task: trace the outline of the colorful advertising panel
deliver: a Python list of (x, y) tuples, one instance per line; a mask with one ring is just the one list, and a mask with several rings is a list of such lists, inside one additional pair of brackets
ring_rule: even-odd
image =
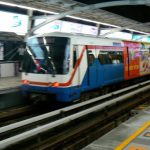
[(77, 33), (86, 34), (93, 35), (97, 35), (98, 29), (97, 27), (86, 25), (79, 24), (77, 23), (73, 23), (65, 21), (63, 21), (62, 25), (61, 32), (70, 33)]
[[(34, 32), (36, 34), (48, 33), (53, 32), (57, 32), (72, 33), (77, 33), (86, 34), (93, 35), (97, 35), (98, 29), (97, 27), (93, 26), (85, 25), (71, 22), (65, 21), (58, 20), (51, 22), (44, 26)], [(35, 22), (35, 26), (45, 21), (45, 19), (36, 19)]]
[(125, 79), (129, 79), (137, 77), (141, 74), (139, 74), (140, 72), (140, 44), (138, 43), (125, 41), (124, 44), (125, 48), (126, 46), (124, 54), (124, 58), (125, 72), (124, 70)]
[(139, 40), (143, 42), (150, 42), (150, 36), (146, 37), (141, 35), (142, 34), (133, 34), (132, 36), (132, 40)]
[[(61, 31), (62, 21), (58, 20), (54, 21), (50, 23), (46, 24), (48, 25), (43, 26), (34, 32), (36, 34), (40, 34), (54, 32), (60, 32)], [(35, 26), (45, 21), (45, 19), (36, 19), (35, 22)]]
[(150, 44), (141, 43), (140, 54), (140, 75), (145, 75), (150, 73)]
[(27, 33), (28, 21), (28, 17), (27, 15), (23, 15), (15, 13), (12, 13), (0, 11), (0, 16), (1, 20), (0, 25), (0, 31), (9, 32), (13, 32), (18, 34), (23, 35)]
[(82, 25), (80, 24), (74, 23), (63, 21), (62, 26), (62, 27), (61, 31), (67, 33), (73, 33), (71, 32), (78, 33), (82, 33)]

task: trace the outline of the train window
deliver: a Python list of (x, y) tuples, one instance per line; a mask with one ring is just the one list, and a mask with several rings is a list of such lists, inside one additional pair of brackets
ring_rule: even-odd
[(95, 59), (94, 55), (91, 50), (88, 50), (87, 53), (88, 59), (88, 63), (89, 65), (93, 65)]
[(107, 64), (107, 52), (101, 52), (100, 50), (98, 57), (99, 62), (102, 64)]
[(27, 72), (31, 73), (29, 72), (33, 73), (31, 72), (37, 72), (35, 64), (32, 59), (30, 55), (29, 56), (29, 52), (28, 54), (26, 50), (23, 58), (22, 67), (22, 71), (25, 72), (29, 73)]
[(117, 52), (117, 59), (121, 62), (119, 63), (124, 63), (124, 57), (123, 52), (119, 51), (121, 52)]
[(123, 63), (123, 52), (119, 51), (112, 51), (114, 52), (109, 52), (108, 54), (109, 62), (112, 64), (118, 64)]
[(115, 52), (117, 51), (100, 51), (98, 57), (100, 64), (104, 65), (105, 64), (118, 64), (123, 63), (123, 52), (119, 51)]
[(77, 60), (77, 48), (76, 44), (73, 48), (73, 69), (75, 67)]
[[(30, 38), (27, 40), (27, 46), (34, 57), (39, 63), (42, 69), (45, 70), (44, 73), (55, 74), (67, 74), (69, 71), (70, 53), (70, 39), (66, 37), (52, 37), (46, 36), (48, 37), (44, 37)], [(32, 73), (36, 72), (35, 71), (39, 72), (37, 68), (37, 70), (32, 69), (31, 72)]]

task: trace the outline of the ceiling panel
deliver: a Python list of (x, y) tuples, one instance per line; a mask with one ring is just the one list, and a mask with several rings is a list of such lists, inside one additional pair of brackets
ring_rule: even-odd
[[(74, 16), (83, 18), (88, 19), (94, 20), (95, 21), (107, 23), (123, 27), (132, 27), (132, 29), (150, 33), (150, 26), (145, 24), (141, 24), (140, 22), (124, 17), (123, 16), (112, 13), (105, 10), (99, 9), (95, 10), (89, 10), (85, 12), (79, 12), (73, 15)], [(83, 7), (87, 5), (80, 2), (77, 2), (73, 0), (36, 0), (2, 0), (0, 1), (6, 2), (15, 3), (15, 4), (27, 6), (45, 10), (52, 11), (60, 13), (70, 11), (74, 9), (79, 7)]]

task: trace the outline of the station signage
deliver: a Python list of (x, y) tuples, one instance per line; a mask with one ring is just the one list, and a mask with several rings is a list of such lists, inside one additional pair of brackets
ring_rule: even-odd
[(132, 39), (133, 40), (135, 40), (145, 42), (150, 42), (150, 36), (145, 37), (145, 35), (143, 36), (139, 34), (133, 34)]
[(20, 35), (25, 35), (27, 33), (28, 21), (28, 17), (29, 16), (20, 14), (7, 12), (1, 11), (0, 12), (0, 16), (1, 20), (0, 25), (0, 31), (9, 32), (13, 32)]
[[(52, 32), (60, 32), (61, 31), (62, 21), (58, 20), (54, 21), (50, 23), (46, 24), (48, 25), (43, 26), (34, 32), (34, 34), (40, 34)], [(45, 21), (45, 19), (36, 19), (35, 22), (35, 26)]]
[[(100, 35), (103, 36), (103, 35), (107, 34), (107, 35), (104, 37), (111, 38), (119, 39), (126, 40), (131, 40), (132, 38), (132, 34), (131, 33), (121, 32), (122, 31), (114, 32), (110, 33), (112, 31), (110, 30), (101, 30), (101, 31)], [(106, 33), (108, 33), (110, 34), (108, 34)]]
[[(35, 34), (39, 34), (53, 32), (57, 32), (72, 33), (77, 33), (86, 34), (93, 35), (97, 35), (98, 29), (97, 27), (93, 26), (85, 25), (71, 22), (59, 20), (58, 20), (51, 22), (44, 26), (34, 32)], [(36, 19), (35, 22), (35, 26), (45, 21), (45, 19)]]

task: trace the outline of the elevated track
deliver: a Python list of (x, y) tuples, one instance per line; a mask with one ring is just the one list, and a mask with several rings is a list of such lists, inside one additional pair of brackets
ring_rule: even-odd
[(59, 149), (60, 147), (66, 149), (78, 149), (83, 147), (87, 144), (110, 130), (115, 127), (122, 122), (128, 119), (131, 115), (131, 110), (137, 106), (146, 102), (150, 99), (150, 80), (145, 82), (141, 83), (121, 90), (107, 94), (103, 96), (91, 99), (92, 100), (87, 101), (51, 112), (38, 116), (8, 125), (0, 128), (1, 139), (0, 144), (0, 149), (16, 149), (20, 147), (23, 149)]

